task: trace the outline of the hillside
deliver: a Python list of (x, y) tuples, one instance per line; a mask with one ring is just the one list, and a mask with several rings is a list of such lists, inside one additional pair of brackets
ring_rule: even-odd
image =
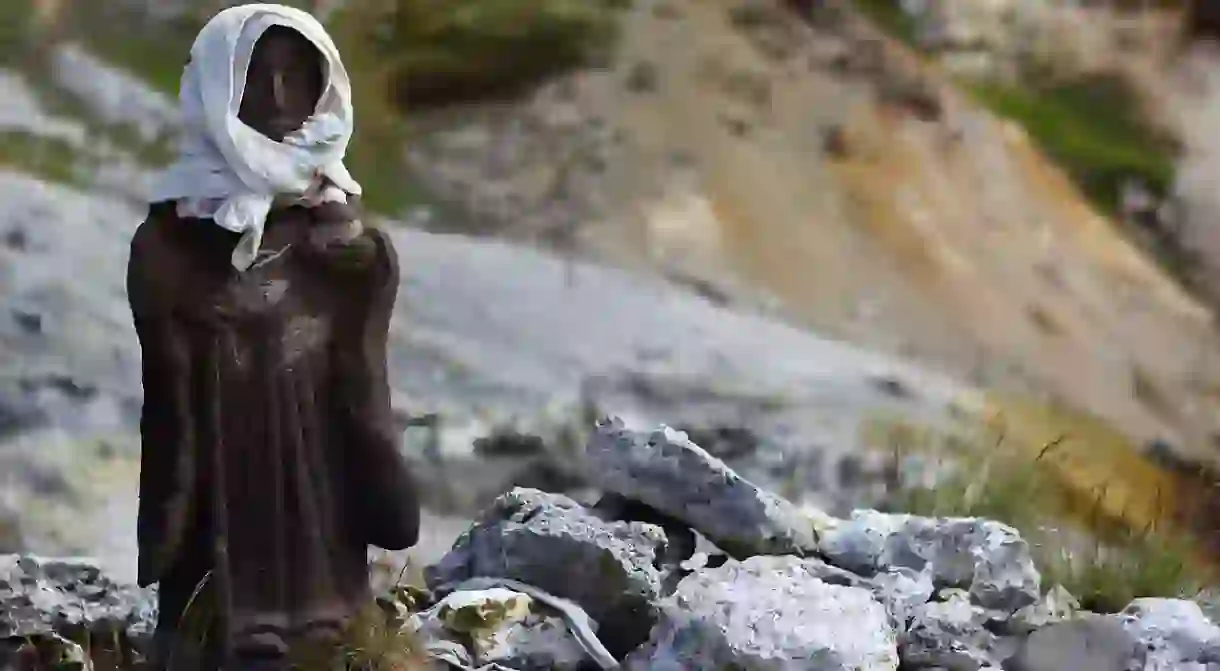
[[(415, 164), (425, 182), (500, 223), (499, 233), (589, 249), (624, 265), (659, 269), (720, 297), (756, 302), (759, 289), (792, 320), (837, 338), (917, 360), (996, 391), (996, 404), (1020, 427), (1031, 420), (1002, 399), (1032, 399), (1063, 411), (1049, 426), (1039, 422), (1028, 442), (1037, 446), (1061, 433), (1086, 433), (1073, 418), (1079, 412), (1099, 416), (1137, 444), (1159, 438), (1200, 459), (1214, 456), (1216, 340), (1211, 311), (1099, 209), (1021, 127), (992, 113), (944, 72), (856, 15), (808, 24), (769, 2), (639, 2), (628, 15), (618, 61), (609, 69), (578, 74), (544, 89), (526, 103), (465, 114), (457, 125), (447, 110), (419, 123), (434, 134), (418, 142)], [(1087, 488), (1112, 477), (1114, 452), (1130, 449), (1114, 436), (1078, 446), (1096, 469)], [(563, 198), (554, 198), (553, 180), (563, 184)]]
[[(1109, 482), (1107, 512), (1151, 518), (1174, 483), (1139, 457), (1134, 446), (1159, 438), (1191, 457), (1211, 459), (1219, 427), (1220, 349), (1211, 311), (1109, 219), (1016, 123), (1001, 120), (935, 65), (855, 13), (810, 22), (767, 0), (638, 0), (616, 11), (620, 38), (611, 56), (521, 95), (452, 107), (408, 106), (405, 120), (365, 98), (359, 176), (384, 207), (404, 255), (404, 307), (395, 324), (395, 379), (403, 416), (445, 416), (450, 489), (496, 495), (498, 467), (470, 456), (469, 440), (501, 421), (535, 427), (574, 409), (592, 379), (612, 377), (598, 404), (654, 421), (683, 421), (709, 430), (745, 426), (788, 453), (825, 452), (832, 461), (808, 468), (837, 481), (863, 457), (862, 430), (892, 412), (915, 424), (937, 425), (951, 407), (1006, 417), (1011, 441), (1032, 450), (1066, 434), (1073, 462), (1063, 471), (1081, 492)], [(167, 160), (176, 124), (169, 95), (190, 23), (144, 15), (140, 24), (102, 21), (117, 5), (83, 5), (5, 54), (0, 79), (0, 160), (7, 203), (0, 254), (0, 297), (12, 319), (0, 326), (0, 432), (7, 436), (1, 456), (22, 479), (10, 501), (37, 547), (129, 556), (134, 412), (139, 398), (135, 348), (120, 282), (126, 240), (139, 218), (151, 171)], [(72, 466), (82, 446), (100, 442), (99, 458), (113, 464), (113, 479), (94, 479)], [(464, 236), (495, 237), (547, 248), (580, 260), (566, 265), (556, 255)], [(804, 483), (842, 506), (863, 493)], [(4, 8), (29, 20), (46, 3), (17, 2)], [(437, 512), (465, 516), (480, 502), (449, 503)], [(785, 459), (753, 465), (772, 476), (791, 466)]]

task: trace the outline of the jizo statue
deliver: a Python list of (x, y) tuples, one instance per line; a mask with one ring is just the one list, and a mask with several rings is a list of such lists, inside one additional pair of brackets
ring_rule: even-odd
[[(401, 550), (417, 542), (419, 511), (413, 481), (401, 454), (390, 405), (385, 361), (389, 323), (399, 281), (396, 253), (387, 235), (362, 226), (358, 216), (360, 187), (341, 163), (353, 126), (349, 81), (336, 48), (321, 25), (307, 13), (276, 5), (245, 5), (219, 12), (198, 34), (183, 75), (181, 97), (186, 132), (178, 159), (156, 188), (148, 218), (133, 236), (127, 288), (142, 351), (144, 393), (139, 519), (139, 582), (160, 585), (160, 616), (155, 643), (158, 668), (286, 668), (288, 651), (301, 641), (333, 640), (353, 615), (370, 604), (368, 545)], [(185, 622), (204, 622), (204, 630), (187, 629)]]

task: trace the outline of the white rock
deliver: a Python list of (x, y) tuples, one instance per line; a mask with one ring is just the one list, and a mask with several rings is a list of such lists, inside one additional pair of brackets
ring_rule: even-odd
[(1189, 668), (1189, 664), (1220, 663), (1220, 629), (1205, 616), (1199, 606), (1192, 601), (1161, 598), (1140, 598), (1128, 605), (1121, 615), (1125, 628), (1147, 652), (1146, 669), (1162, 670)]
[(527, 594), (503, 587), (455, 591), (426, 611), (413, 615), (406, 625), (420, 638), (424, 650), (435, 660), (453, 662), (471, 668), (502, 668), (532, 671), (574, 671), (592, 666), (592, 660), (560, 615)]
[(971, 671), (991, 667), (998, 668), (1013, 649), (1005, 650), (1004, 642), (985, 628), (989, 616), (986, 610), (970, 603), (965, 595), (956, 595), (944, 602), (923, 604), (914, 610), (911, 625), (904, 637), (901, 652), (904, 669), (942, 668), (952, 671)]
[(621, 420), (613, 419), (600, 422), (586, 449), (592, 483), (610, 492), (639, 501), (688, 524), (737, 559), (759, 554), (805, 553), (815, 548), (813, 524), (796, 506), (744, 479), (732, 469), (691, 441), (685, 433), (664, 426), (653, 432), (630, 431)]
[(758, 557), (688, 576), (679, 585), (675, 594), (664, 603), (661, 622), (654, 628), (651, 640), (628, 658), (623, 665), (629, 671), (717, 671), (727, 668), (748, 671), (894, 671), (898, 664), (895, 633), (882, 606), (865, 589), (829, 584), (817, 578), (818, 562), (807, 563), (794, 557)]
[(1080, 609), (1080, 605), (1077, 599), (1060, 584), (1052, 588), (1036, 603), (1019, 610), (1010, 621), (1010, 625), (1016, 633), (1029, 633), (1053, 623), (1070, 619), (1075, 616)]
[(80, 99), (102, 122), (112, 125), (133, 125), (144, 142), (152, 142), (162, 137), (174, 137), (180, 128), (180, 113), (175, 99), (150, 88), (141, 80), (99, 60), (78, 45), (67, 43), (55, 49), (52, 64), (52, 76), (56, 83)]
[(77, 146), (85, 140), (86, 132), (83, 125), (47, 114), (41, 102), (21, 74), (0, 68), (0, 96), (5, 102), (0, 108), (0, 130), (11, 131), (23, 131), (42, 137), (61, 139)]
[(1143, 669), (1136, 643), (1117, 617), (1084, 613), (1075, 618), (1051, 624), (1032, 633), (1022, 644), (1014, 656), (1007, 661), (1005, 668), (1011, 671), (1115, 671), (1131, 669)]
[(1040, 576), (1033, 564), (1028, 545), (1013, 528), (997, 522), (972, 518), (931, 518), (887, 514), (872, 510), (861, 510), (823, 534), (819, 540), (820, 551), (835, 565), (867, 576), (897, 566), (919, 571), (928, 570), (937, 588), (954, 587), (968, 590), (976, 603), (986, 608), (1011, 613), (1038, 601)]

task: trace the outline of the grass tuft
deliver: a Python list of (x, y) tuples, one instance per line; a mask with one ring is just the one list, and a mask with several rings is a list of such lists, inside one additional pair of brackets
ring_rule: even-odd
[(422, 671), (429, 668), (427, 659), (413, 631), (402, 622), (377, 607), (370, 607), (354, 620), (346, 633), (342, 648), (343, 668), (355, 671)]
[[(423, 671), (431, 667), (414, 631), (407, 623), (409, 616), (428, 604), (427, 591), (405, 581), (414, 575), (404, 566), (397, 581), (387, 595), (370, 603), (352, 618), (337, 638), (324, 637), (297, 645), (289, 653), (289, 668), (298, 671)], [(200, 661), (196, 658), (205, 651), (208, 636), (215, 630), (216, 605), (209, 572), (198, 584), (190, 597), (178, 624), (184, 640), (192, 642), (185, 649), (172, 651), (180, 654), (169, 659), (170, 666), (193, 666)]]
[[(1104, 506), (1112, 500), (1104, 484), (1092, 492), (1082, 518), (1081, 493), (1060, 478), (1059, 467), (1080, 447), (1071, 436), (1058, 436), (1033, 452), (1015, 445), (1002, 425), (991, 429), (990, 435), (963, 441), (958, 435), (937, 446), (927, 433), (920, 433), (916, 448), (944, 468), (932, 484), (898, 486), (891, 494), (888, 509), (925, 516), (982, 517), (1013, 525), (1029, 543), (1046, 588), (1060, 584), (1079, 599), (1084, 608), (1098, 612), (1118, 612), (1137, 597), (1190, 598), (1215, 578), (1214, 568), (1205, 562), (1206, 554), (1190, 532), (1154, 522), (1140, 528), (1116, 522)], [(910, 427), (898, 425), (889, 445), (899, 460), (905, 459), (914, 434)]]

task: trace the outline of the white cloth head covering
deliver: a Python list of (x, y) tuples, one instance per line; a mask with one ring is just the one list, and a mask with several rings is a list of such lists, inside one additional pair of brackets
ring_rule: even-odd
[[(289, 196), (315, 204), (324, 200), (346, 201), (346, 194), (359, 195), (362, 189), (342, 163), (354, 127), (350, 82), (337, 50), (322, 25), (306, 12), (276, 4), (250, 4), (222, 10), (198, 33), (181, 80), (180, 97), (184, 128), (177, 161), (167, 169), (153, 191), (153, 202), (176, 200), (180, 216), (211, 218), (221, 227), (242, 234), (231, 261), (238, 270), (246, 270), (257, 256), (267, 215), (277, 197)], [(277, 143), (237, 119), (254, 44), (269, 26), (277, 25), (292, 28), (311, 41), (322, 56), (326, 68), (324, 88), (315, 112), (299, 130)], [(322, 177), (334, 184), (322, 192)]]

